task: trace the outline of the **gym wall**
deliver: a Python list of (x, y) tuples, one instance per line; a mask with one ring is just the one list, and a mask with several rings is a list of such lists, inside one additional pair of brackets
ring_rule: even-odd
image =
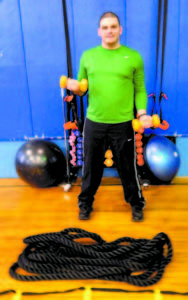
[[(64, 141), (62, 103), (59, 85), (59, 79), (62, 74), (67, 74), (66, 48), (63, 15), (62, 0), (0, 0), (0, 101), (1, 105), (0, 112), (0, 177), (17, 177), (15, 170), (14, 161), (16, 152), (23, 142), (30, 138), (39, 137), (49, 138), (58, 143), (64, 151)], [(66, 0), (74, 77), (76, 77), (79, 66), (79, 61), (83, 51), (99, 44), (100, 40), (97, 34), (98, 20), (103, 11), (113, 11), (119, 15), (123, 28), (123, 33), (121, 37), (121, 43), (138, 50), (144, 58), (146, 87), (148, 95), (155, 92), (158, 101), (160, 90), (162, 47), (162, 28), (160, 33), (158, 65), (156, 70), (157, 40), (158, 0), (133, 0), (129, 1), (121, 0)], [(186, 118), (188, 111), (188, 86), (186, 80), (188, 69), (186, 62), (188, 55), (186, 50), (188, 25), (187, 17), (188, 9), (188, 2), (184, 0), (168, 0), (168, 7), (162, 90), (167, 96), (167, 100), (163, 99), (161, 105), (164, 119), (171, 125), (167, 131), (157, 130), (158, 134), (177, 137), (177, 144), (183, 163), (180, 168), (178, 176), (188, 176), (188, 160), (186, 155), (188, 148)], [(148, 98), (148, 111), (151, 112), (153, 104), (152, 98)], [(113, 170), (108, 170), (106, 174), (112, 174)], [(161, 27), (163, 22), (161, 17)]]

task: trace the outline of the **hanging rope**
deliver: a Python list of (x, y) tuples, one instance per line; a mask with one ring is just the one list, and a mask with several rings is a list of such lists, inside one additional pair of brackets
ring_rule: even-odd
[[(11, 277), (18, 280), (25, 281), (51, 280), (70, 279), (96, 279), (125, 282), (137, 286), (148, 286), (154, 284), (160, 280), (164, 272), (165, 268), (171, 260), (172, 256), (172, 246), (169, 237), (164, 233), (159, 233), (152, 240), (144, 239), (135, 239), (127, 237), (123, 237), (108, 243), (98, 235), (78, 228), (68, 228), (61, 232), (53, 233), (41, 234), (25, 238), (24, 241), (27, 245), (23, 252), (19, 256), (18, 261), (11, 266), (9, 272)], [(88, 245), (74, 240), (89, 238), (94, 241)], [(34, 275), (22, 275), (19, 268), (30, 273), (34, 273)]]
[[(160, 123), (159, 128), (163, 130), (167, 130), (169, 127), (169, 123), (165, 120), (163, 118), (161, 104), (161, 102), (163, 98), (167, 100), (167, 97), (165, 93), (163, 93), (163, 81), (164, 65), (165, 57), (166, 39), (167, 19), (168, 13), (167, 15), (168, 9), (168, 0), (158, 0), (158, 14), (157, 31), (157, 35), (156, 56), (156, 68), (154, 84), (154, 90), (155, 92), (150, 94), (148, 97), (153, 97), (153, 107), (151, 113), (152, 116), (156, 110), (156, 114), (159, 108), (160, 114)], [(161, 59), (160, 64), (161, 70), (159, 87), (160, 91), (158, 107), (157, 109), (156, 97), (157, 81), (158, 74), (159, 54), (159, 46), (161, 31), (162, 28), (162, 40)], [(162, 14), (163, 11), (163, 16)], [(162, 23), (161, 21), (162, 18)]]

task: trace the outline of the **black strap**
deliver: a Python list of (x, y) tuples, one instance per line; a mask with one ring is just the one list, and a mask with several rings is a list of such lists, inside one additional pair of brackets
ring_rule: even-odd
[(67, 61), (68, 77), (72, 78), (73, 77), (72, 66), (71, 54), (70, 43), (69, 35), (68, 24), (67, 13), (66, 4), (66, 0), (63, 0), (63, 9), (64, 25), (65, 33), (66, 43), (66, 47)]
[[(63, 9), (64, 25), (66, 42), (66, 46), (67, 62), (68, 77), (73, 78), (72, 64), (71, 53), (70, 42), (68, 24), (67, 11), (66, 4), (66, 0), (63, 0)], [(70, 119), (75, 120), (79, 123), (77, 111), (77, 102), (76, 95), (72, 95), (74, 96), (72, 101), (69, 103), (67, 103), (67, 120), (70, 121)], [(67, 94), (69, 95), (72, 93), (68, 90), (67, 89)], [(71, 110), (72, 108), (72, 112)]]
[(162, 44), (162, 54), (161, 71), (161, 75), (160, 90), (162, 90), (163, 73), (164, 69), (164, 62), (165, 54), (166, 38), (166, 34), (167, 18), (167, 14), (168, 4), (168, 0), (164, 0), (164, 4), (163, 21), (163, 27)]
[(158, 15), (157, 30), (157, 38), (156, 53), (156, 66), (155, 81), (155, 85), (154, 90), (156, 89), (157, 75), (158, 66), (159, 50), (160, 33), (160, 29), (161, 17), (161, 12), (162, 0), (158, 0)]
[[(63, 8), (64, 28), (65, 31), (66, 47), (67, 64), (68, 76), (69, 78), (73, 78), (72, 64), (71, 53), (70, 42), (68, 24), (67, 11), (66, 4), (66, 0), (62, 0)], [(77, 102), (76, 95), (73, 95), (73, 97), (72, 101), (68, 102), (66, 102), (66, 116), (67, 122), (71, 120), (76, 120), (79, 127), (79, 122), (77, 112)], [(77, 176), (76, 171), (76, 170), (73, 171), (70, 161), (71, 160), (71, 156), (67, 146), (66, 145), (66, 149), (67, 155), (66, 153), (67, 159), (67, 182), (70, 183)], [(66, 90), (67, 95), (69, 96), (73, 93), (69, 90)], [(68, 136), (70, 136), (72, 130), (68, 130)], [(67, 134), (66, 131), (65, 134)]]
[(151, 116), (156, 113), (157, 113), (156, 101), (156, 97), (155, 93), (152, 94), (153, 100), (153, 107), (151, 112)]
[(160, 36), (161, 19), (161, 14), (162, 0), (158, 0), (158, 13), (157, 30), (157, 36), (156, 53), (156, 66), (155, 71), (154, 88), (154, 94), (153, 92), (150, 96), (154, 97), (153, 98), (153, 107), (151, 112), (151, 116), (156, 112), (157, 114), (156, 97), (156, 87), (157, 81), (158, 69), (159, 53)]
[(163, 1), (163, 16), (162, 31), (163, 29), (162, 36), (162, 48), (161, 67), (161, 71), (160, 88), (161, 91), (162, 87), (163, 76), (164, 66), (165, 51), (166, 41), (166, 35), (167, 19), (168, 1), (169, 0), (158, 0), (158, 15), (157, 32), (157, 36), (156, 61), (156, 68), (155, 83), (156, 86), (157, 77), (157, 73), (159, 56), (159, 48), (160, 36), (161, 20), (162, 2)]
[(162, 42), (162, 53), (161, 70), (160, 87), (159, 103), (160, 113), (160, 121), (162, 124), (163, 120), (162, 111), (161, 105), (161, 102), (164, 96), (164, 94), (162, 90), (163, 77), (164, 69), (165, 50), (166, 44), (166, 35), (167, 19), (168, 1), (169, 0), (162, 0), (164, 1), (164, 5), (163, 10), (164, 8), (163, 15), (163, 25)]
[[(160, 86), (159, 104), (160, 114), (160, 122), (164, 121), (163, 120), (162, 116), (161, 101), (165, 94), (162, 91), (163, 76), (164, 70), (165, 47), (166, 45), (166, 34), (167, 20), (168, 0), (158, 0), (158, 14), (157, 33), (157, 37), (156, 56), (156, 64), (155, 83), (154, 89), (156, 92), (156, 85), (158, 72), (159, 52), (160, 33), (161, 29), (160, 31), (161, 26), (162, 4), (163, 2), (163, 14), (162, 33), (162, 44), (161, 63), (161, 67)], [(156, 98), (155, 91), (152, 95), (153, 97), (153, 101), (154, 101), (152, 110), (151, 115), (153, 115), (155, 110), (157, 113), (156, 102)]]

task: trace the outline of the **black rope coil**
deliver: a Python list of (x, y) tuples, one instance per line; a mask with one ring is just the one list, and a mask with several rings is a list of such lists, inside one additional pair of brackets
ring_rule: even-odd
[[(123, 237), (111, 242), (107, 242), (101, 238), (98, 234), (89, 232), (78, 228), (68, 228), (60, 232), (41, 234), (28, 237), (24, 239), (24, 243), (28, 245), (19, 256), (18, 261), (9, 268), (9, 273), (12, 278), (23, 281), (55, 280), (66, 279), (99, 279), (104, 280), (126, 282), (133, 285), (143, 287), (157, 283), (163, 275), (165, 268), (170, 262), (172, 258), (172, 245), (168, 236), (162, 232), (158, 234), (152, 239), (135, 239), (128, 237)], [(94, 240), (89, 244), (84, 244), (75, 240), (87, 238)], [(31, 275), (25, 275), (21, 270), (31, 273)]]

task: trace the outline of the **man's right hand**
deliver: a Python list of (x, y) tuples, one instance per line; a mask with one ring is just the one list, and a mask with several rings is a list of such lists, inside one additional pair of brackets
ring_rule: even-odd
[(74, 79), (69, 78), (68, 77), (67, 82), (66, 88), (72, 91), (73, 92), (77, 91), (78, 89), (79, 91), (79, 82), (78, 81)]
[(69, 90), (70, 90), (74, 93), (80, 95), (84, 93), (80, 90), (80, 88), (78, 80), (73, 79), (69, 78), (68, 77), (67, 82), (66, 88)]
[(60, 78), (60, 82), (59, 82), (62, 92), (62, 98), (64, 94), (63, 90), (65, 89), (65, 88), (73, 92), (73, 93), (78, 95), (81, 96), (86, 92), (88, 88), (88, 84), (87, 79), (83, 79), (79, 82), (80, 81), (71, 78), (67, 78), (67, 77), (62, 75)]

